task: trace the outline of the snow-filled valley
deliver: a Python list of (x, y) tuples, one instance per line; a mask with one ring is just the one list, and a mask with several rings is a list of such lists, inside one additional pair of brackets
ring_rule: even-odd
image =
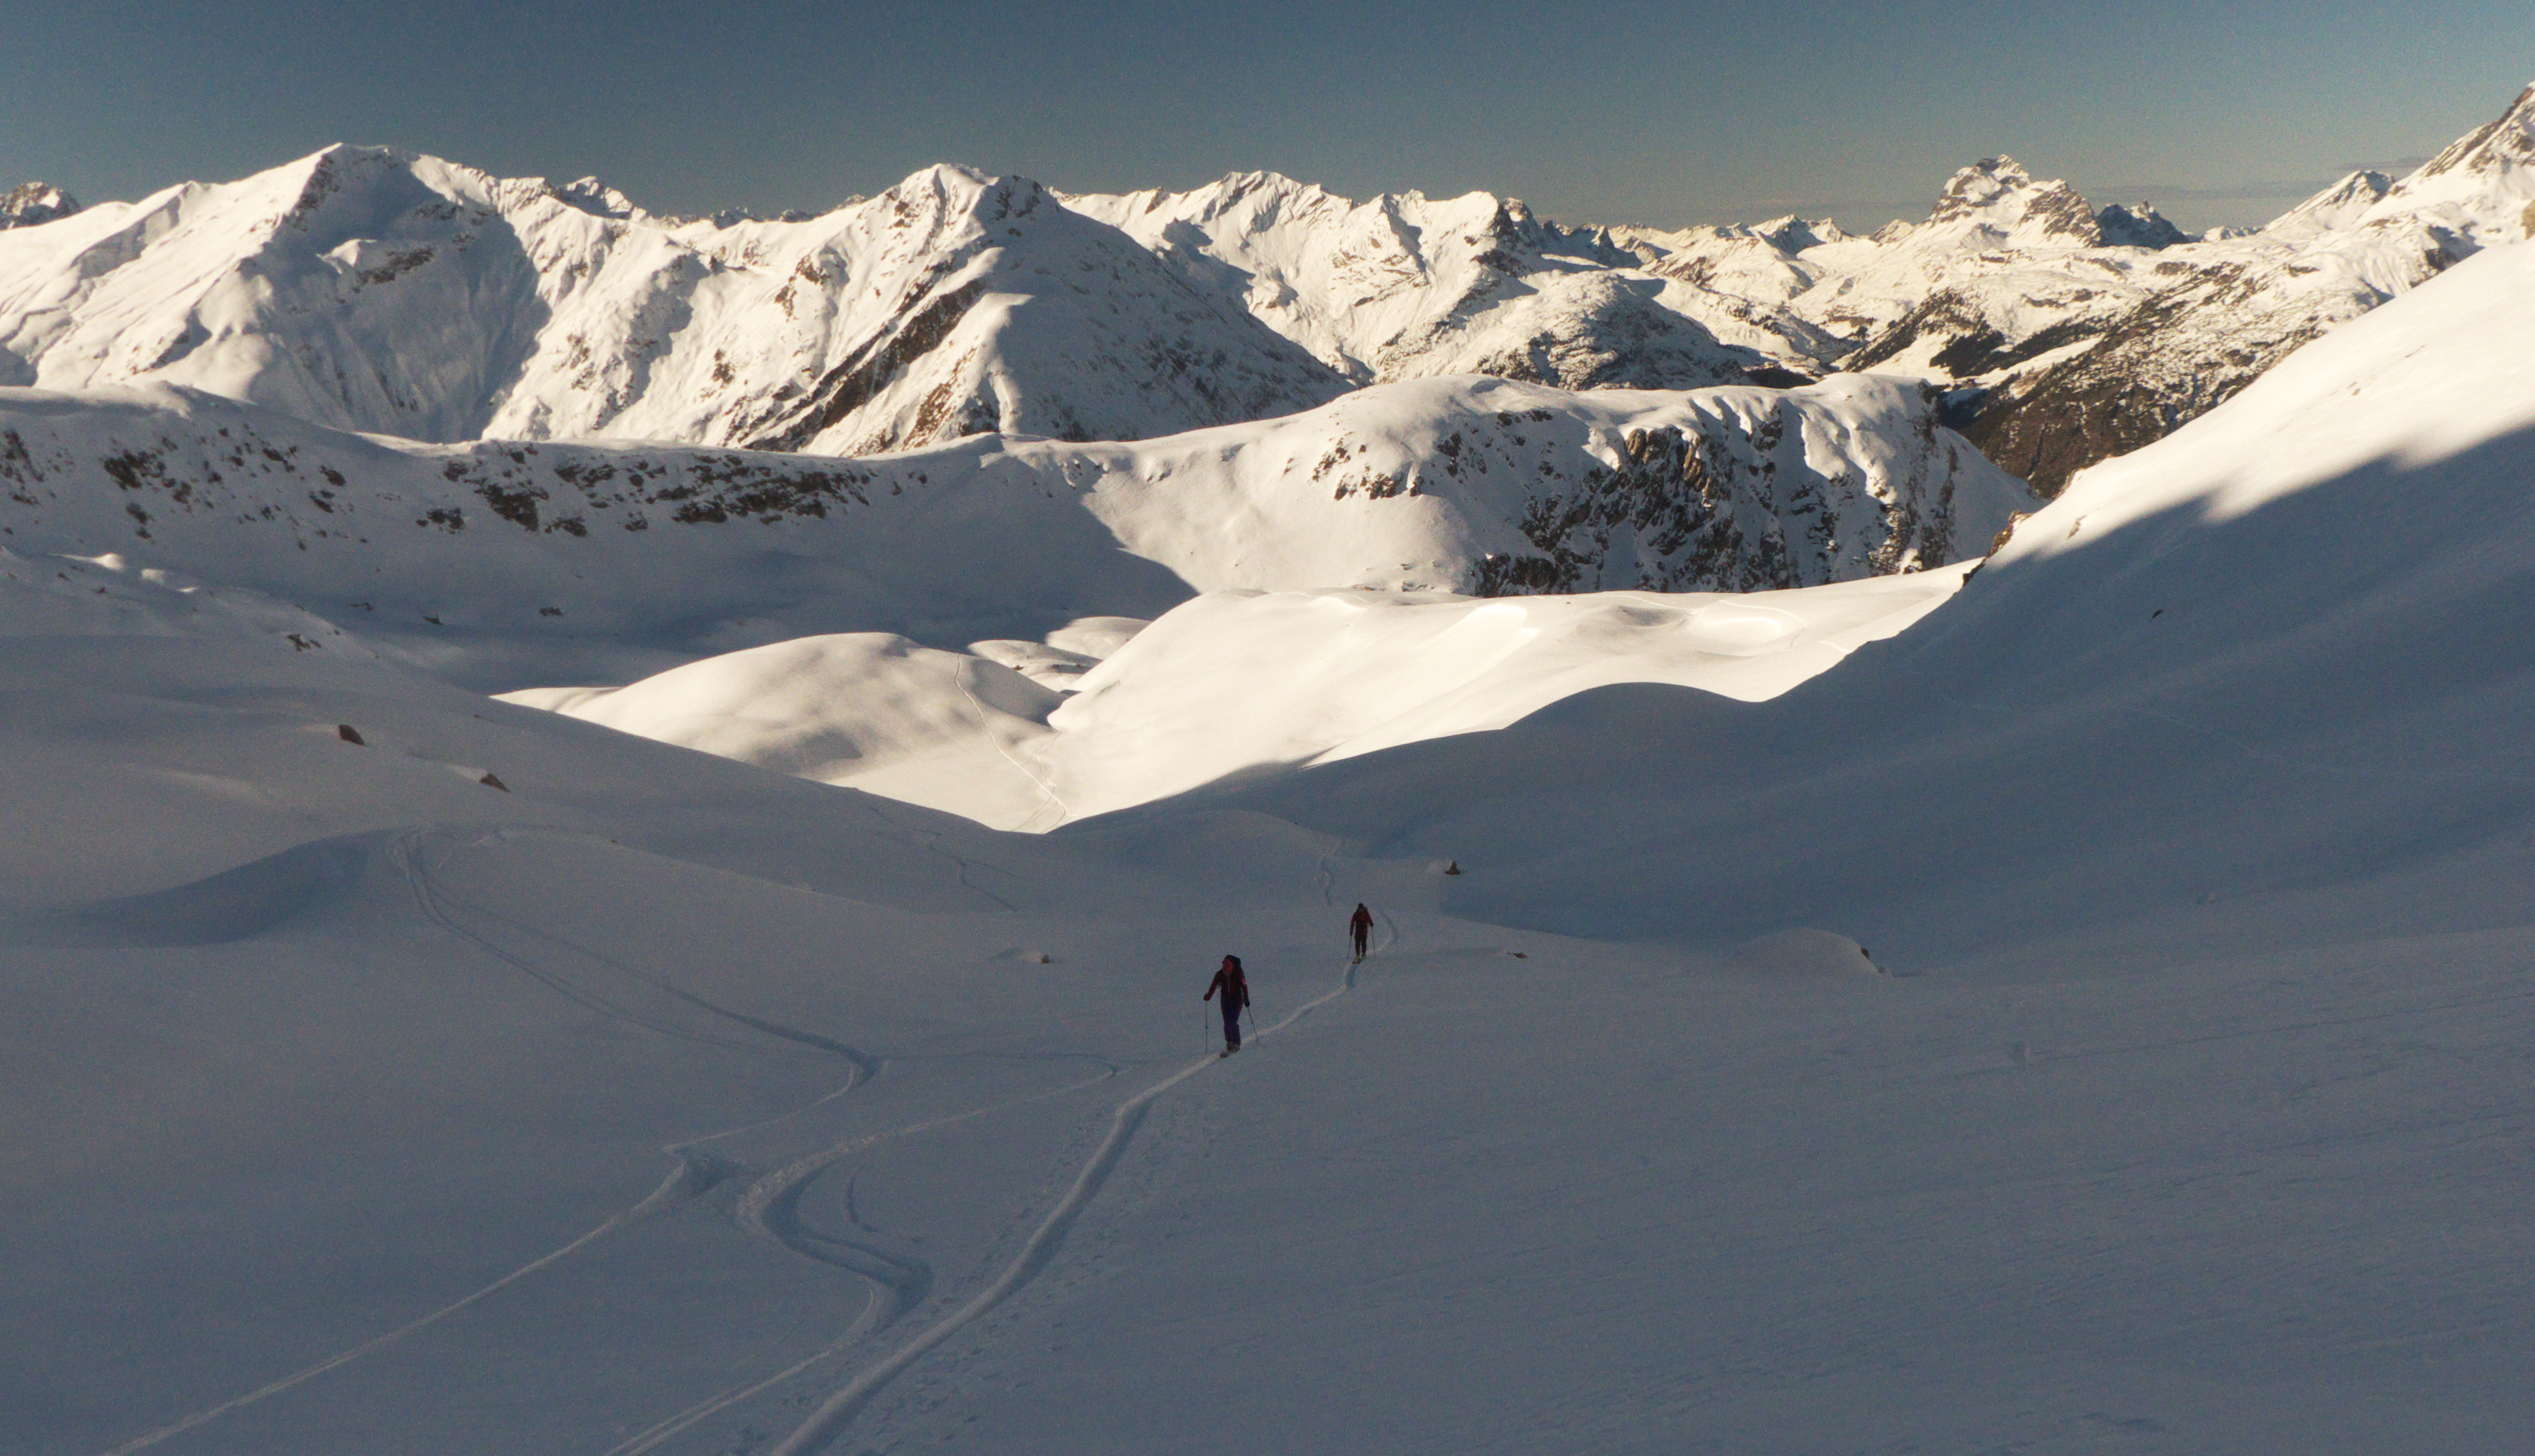
[[(594, 183), (553, 188), (350, 148), (252, 180), (89, 209), (26, 188), (0, 254), (0, 956), (1, 1448), (37, 1454), (1589, 1451), (2514, 1452), (2534, 1412), (2535, 1317), (2520, 1248), (2535, 1114), (2535, 249), (2508, 232), (2535, 116), (2525, 100), (2411, 179), (2359, 179), (2253, 238), (2186, 239), (1998, 159), (1959, 175), (1931, 222), (1867, 240), (1808, 222), (1676, 234), (1562, 228), (1494, 199), (1359, 203), (1256, 174), (1196, 193), (1075, 197), (946, 168), (816, 220), (655, 219)], [(2160, 361), (2208, 396), (2041, 497), (1947, 426), (2003, 400), (2083, 399), (2157, 319), (2183, 319)], [(2219, 386), (2192, 352), (2257, 314), (2281, 346)], [(1243, 1051), (1226, 1058), (1206, 978), (1237, 953), (1252, 990)]]

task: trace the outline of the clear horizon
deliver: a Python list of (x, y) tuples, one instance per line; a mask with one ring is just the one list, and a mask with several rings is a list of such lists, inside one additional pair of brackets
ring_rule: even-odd
[(1861, 229), (1923, 214), (1955, 168), (2002, 152), (2102, 204), (2149, 201), (2187, 229), (2258, 223), (2357, 166), (2402, 171), (2500, 112), (2535, 72), (2535, 8), (2463, 0), (2405, 15), (2258, 3), (2096, 8), (1953, 0), (1909, 9), (1814, 2), (1774, 7), (1602, 5), (1559, 17), (1506, 4), (1356, 6), (1341, 14), (1277, 4), (1221, 17), (1143, 4), (974, 5), (955, 29), (906, 6), (740, 3), (705, 12), (656, 2), (518, 12), (467, 2), (427, 13), (346, 13), (285, 0), (156, 6), (111, 1), (19, 20), (21, 41), (0, 58), (0, 187), (42, 179), (90, 204), (254, 173), (339, 141), (395, 145), (508, 175), (599, 176), (655, 212), (823, 211), (941, 160), (1086, 192), (1194, 187), (1232, 171), (1274, 170), (1346, 194), (1497, 192), (1563, 221), (1675, 226), (1799, 213)]

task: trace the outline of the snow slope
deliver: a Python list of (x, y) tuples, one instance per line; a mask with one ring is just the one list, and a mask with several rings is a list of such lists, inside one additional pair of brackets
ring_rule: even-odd
[(719, 224), (654, 219), (591, 179), (563, 189), (391, 150), (338, 146), (234, 184), (183, 184), (134, 204), (111, 204), (0, 237), (0, 384), (74, 390), (141, 382), (185, 386), (271, 406), (323, 425), (435, 441), (609, 436), (860, 455), (985, 431), (1090, 438), (1139, 438), (1306, 408), (1337, 394), (1343, 382), (1235, 309), (1225, 309), (1124, 237), (1062, 208), (1036, 184), (939, 165), (817, 219)]
[[(2381, 888), (2411, 875), (2483, 874), (2517, 815), (2524, 751), (2509, 735), (2524, 680), (2514, 601), (2531, 556), (2521, 469), (2535, 403), (2521, 382), (2535, 334), (2535, 249), (2504, 246), (2328, 336), (2174, 439), (2083, 474), (1920, 628), (1768, 702), (1745, 709), (1640, 688), (1576, 698), (1506, 733), (1370, 756), (1239, 800), (1337, 832), (1461, 858), (1460, 907), (1538, 928), (1632, 926), (1646, 934), (1725, 933), (1839, 908), (1872, 945), (1897, 940), (1945, 957), (1984, 939), (2156, 909), (2187, 916), (2203, 894), (2297, 898), (2316, 878)], [(1874, 804), (1830, 848), (1801, 837), (1759, 856), (1726, 827), (1755, 816), (1825, 825)], [(1625, 881), (1598, 887), (1615, 858), (1705, 891), (1699, 902), (1643, 900)], [(1694, 758), (1738, 789), (1721, 796), (1708, 775), (1659, 790), (1660, 766)], [(1358, 819), (1342, 805), (1434, 805), (1405, 818)], [(2159, 848), (2133, 842), (2151, 822)]]
[(1150, 618), (1198, 591), (1362, 585), (1531, 591), (1627, 584), (1674, 590), (1813, 583), (1944, 565), (1983, 546), (2031, 496), (1936, 424), (1934, 406), (1907, 386), (1849, 377), (1798, 392), (1568, 393), (1484, 379), (1423, 381), (1367, 390), (1301, 415), (1133, 444), (1081, 445), (992, 437), (867, 460), (659, 446), (493, 442), (438, 447), (341, 434), (216, 396), (162, 387), (79, 394), (0, 390), (0, 539), (25, 552), (108, 553), (294, 600), (471, 686), (631, 680), (701, 655), (805, 635), (881, 630), (955, 648), (981, 639), (1036, 640), (1082, 617)]
[[(1177, 607), (1099, 659), (1074, 653), (1059, 694), (984, 657), (918, 647), (902, 637), (868, 633), (812, 637), (712, 657), (617, 689), (527, 689), (501, 698), (668, 743), (959, 815), (996, 828), (1037, 831), (1232, 779), (1325, 763), (1398, 744), (1504, 727), (1565, 697), (1613, 683), (1668, 683), (1762, 701), (1834, 666), (1858, 645), (1894, 635), (1948, 598), (1970, 567), (1789, 590), (1742, 594), (1627, 592), (1489, 599), (1357, 590), (1209, 593)], [(1023, 644), (977, 643), (987, 653)]]
[[(347, 647), (294, 651), (263, 605), (20, 551), (0, 578), (6, 916), (0, 941), (0, 1193), (13, 1255), (0, 1396), (12, 1447), (32, 1452), (816, 1451), (1852, 1450), (2508, 1452), (2523, 1443), (2535, 1332), (2521, 1255), (2531, 1114), (2527, 601), (2535, 249), (2494, 247), (2325, 338), (2151, 453), (2084, 476), (1919, 625), (1764, 702), (1649, 684), (1579, 693), (1500, 731), (1420, 741), (1023, 837), (463, 694)], [(1243, 954), (1258, 990), (1251, 1049), (1217, 1062), (1197, 991), (1224, 951)], [(1375, 956), (1346, 967), (1340, 927), (1358, 899), (1382, 917)], [(1816, 952), (1844, 937), (1889, 974), (1838, 973)]]

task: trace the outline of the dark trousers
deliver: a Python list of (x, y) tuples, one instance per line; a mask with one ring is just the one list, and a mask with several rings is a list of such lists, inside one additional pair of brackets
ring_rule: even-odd
[(1242, 1044), (1240, 1019), (1242, 1007), (1226, 998), (1221, 1004), (1224, 1038), (1228, 1047), (1237, 1048)]
[(1369, 937), (1369, 927), (1356, 927), (1353, 931), (1354, 955), (1358, 959), (1362, 959), (1366, 953)]

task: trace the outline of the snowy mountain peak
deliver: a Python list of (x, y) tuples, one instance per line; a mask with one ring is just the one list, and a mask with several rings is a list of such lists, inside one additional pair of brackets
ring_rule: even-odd
[(324, 425), (429, 440), (605, 435), (868, 454), (986, 430), (1084, 438), (1142, 438), (1306, 408), (1334, 395), (1342, 383), (1234, 305), (1228, 307), (1123, 235), (1066, 211), (1037, 183), (944, 164), (817, 220), (682, 223), (652, 217), (603, 182), (499, 178), (422, 154), (340, 145), (238, 182), (171, 189), (139, 205), (110, 205), (70, 227), (21, 230), (0, 254), (0, 383), (75, 390), (150, 379), (271, 405)]
[(1748, 226), (1747, 235), (1768, 242), (1783, 252), (1793, 255), (1814, 247), (1846, 240), (1848, 235), (1829, 218), (1806, 219), (1791, 213)]
[(1805, 325), (1793, 329), (1695, 280), (1643, 272), (1647, 260), (1599, 228), (1570, 228), (1540, 217), (1521, 202), (1481, 192), (1437, 199), (1412, 190), (1356, 202), (1272, 173), (1232, 174), (1192, 192), (1063, 196), (1065, 207), (1123, 231), (1194, 284), (1257, 319), (1355, 383), (1472, 373), (1577, 388), (1684, 388), (1744, 381), (1753, 370), (1792, 362), (1809, 378), (1821, 351)]
[(31, 226), (69, 216), (81, 211), (80, 204), (60, 188), (38, 181), (29, 181), (0, 196), (0, 229)]
[(2424, 166), (2399, 181), (2358, 220), (2360, 226), (2374, 229), (2432, 227), (2466, 241), (2464, 248), (2446, 250), (2459, 256), (2475, 247), (2535, 237), (2535, 85), (2520, 92), (2499, 117), (2454, 142)]
[(1943, 229), (1949, 239), (1966, 232), (1982, 243), (2032, 246), (2050, 244), (2092, 246), (2102, 241), (2095, 212), (2075, 190), (2061, 180), (2037, 181), (2010, 156), (2001, 154), (1960, 169), (1949, 179), (1927, 222), (1926, 229)]

